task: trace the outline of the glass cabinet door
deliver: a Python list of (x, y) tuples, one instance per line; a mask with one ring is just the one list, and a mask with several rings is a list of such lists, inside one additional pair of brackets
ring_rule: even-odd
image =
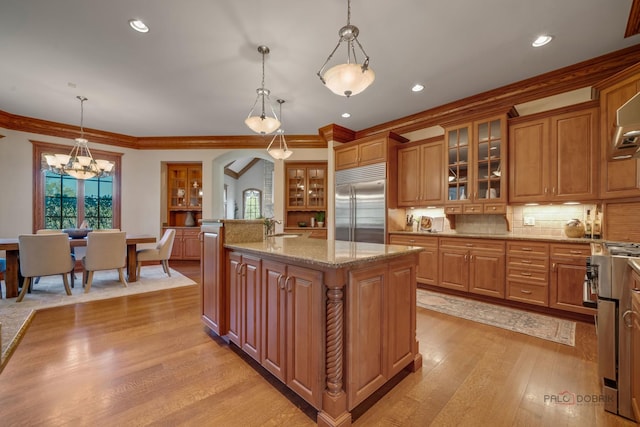
[(179, 208), (187, 205), (187, 168), (171, 168), (168, 170), (169, 198), (170, 198), (169, 203), (171, 207)]
[(202, 176), (201, 167), (195, 168), (189, 168), (188, 171), (189, 207), (202, 207), (202, 196), (203, 192), (202, 185)]
[(503, 198), (502, 189), (502, 179), (501, 174), (503, 158), (503, 131), (501, 118), (489, 121), (476, 123), (477, 145), (476, 153), (477, 153), (475, 168), (477, 199), (499, 199)]
[(307, 206), (311, 208), (315, 207), (322, 208), (326, 206), (325, 198), (326, 178), (326, 168), (322, 167), (323, 168), (308, 168), (307, 171), (308, 184), (307, 197)]
[(447, 178), (448, 186), (448, 192), (447, 197), (448, 201), (460, 201), (468, 199), (471, 189), (469, 186), (471, 177), (469, 168), (470, 164), (470, 155), (471, 125), (464, 125), (466, 126), (447, 130), (447, 138), (448, 174)]
[(287, 168), (287, 207), (301, 207), (305, 206), (305, 188), (306, 170), (303, 168)]

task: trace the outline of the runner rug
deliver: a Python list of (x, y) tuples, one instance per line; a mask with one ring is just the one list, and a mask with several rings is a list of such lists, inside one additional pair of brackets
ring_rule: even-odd
[(81, 303), (167, 289), (196, 284), (192, 280), (172, 269), (170, 278), (163, 271), (161, 265), (142, 266), (139, 280), (128, 284), (126, 288), (119, 282), (117, 270), (108, 270), (95, 272), (90, 292), (85, 294), (81, 282), (82, 273), (76, 272), (75, 288), (72, 288), (72, 296), (66, 295), (61, 275), (40, 278), (39, 284), (33, 285), (31, 293), (26, 294), (22, 302), (17, 303), (15, 298), (6, 299), (2, 289), (3, 298), (0, 302), (0, 319), (2, 356), (0, 360), (0, 372), (5, 365), (23, 335), (26, 331), (33, 316), (37, 310), (50, 307)]
[(427, 309), (489, 325), (571, 346), (575, 346), (575, 322), (554, 317), (487, 303), (465, 298), (418, 289), (417, 294), (417, 305)]

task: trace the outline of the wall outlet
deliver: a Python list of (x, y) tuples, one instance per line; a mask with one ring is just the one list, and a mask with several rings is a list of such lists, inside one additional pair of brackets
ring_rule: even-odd
[(528, 217), (524, 217), (524, 225), (527, 226), (535, 226), (535, 217), (527, 216)]

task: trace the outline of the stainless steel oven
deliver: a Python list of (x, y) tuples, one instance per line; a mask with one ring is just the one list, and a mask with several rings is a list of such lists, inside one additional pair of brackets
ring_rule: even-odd
[(605, 406), (605, 410), (630, 419), (634, 419), (631, 403), (631, 369), (630, 350), (631, 330), (626, 325), (624, 317), (629, 315), (631, 308), (631, 293), (628, 277), (631, 270), (628, 264), (629, 258), (640, 257), (640, 245), (635, 243), (600, 242), (591, 244), (591, 255), (587, 261), (587, 271), (585, 279), (585, 305), (592, 306), (593, 302), (586, 301), (590, 292), (597, 295), (597, 306), (596, 324), (598, 355), (598, 370), (602, 383)]

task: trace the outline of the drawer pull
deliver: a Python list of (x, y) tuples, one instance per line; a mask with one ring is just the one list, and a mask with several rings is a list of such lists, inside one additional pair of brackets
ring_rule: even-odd
[(520, 291), (521, 293), (529, 295), (532, 294), (532, 291), (525, 290), (521, 289)]
[(465, 246), (468, 247), (472, 247), (475, 245), (471, 243), (466, 243)]
[(530, 264), (533, 262), (530, 260), (523, 260), (521, 262), (526, 264)]
[(524, 247), (520, 249), (523, 251), (532, 251), (533, 249), (528, 247)]
[(577, 250), (570, 250), (570, 253), (573, 254), (582, 254), (582, 252)]
[(522, 277), (523, 276), (528, 276), (526, 277), (532, 276), (532, 273), (526, 272), (521, 272)]

